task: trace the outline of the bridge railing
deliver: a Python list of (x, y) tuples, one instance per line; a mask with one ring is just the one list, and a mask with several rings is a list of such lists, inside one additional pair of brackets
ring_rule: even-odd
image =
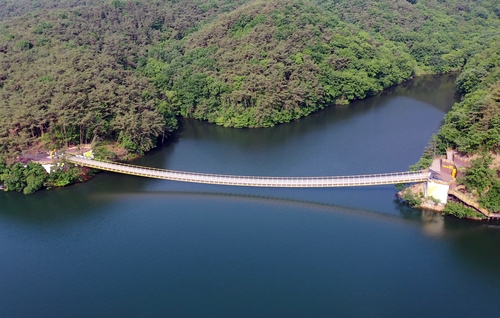
[(150, 171), (195, 177), (216, 178), (248, 179), (274, 181), (304, 181), (308, 180), (315, 181), (319, 181), (340, 180), (349, 182), (349, 180), (359, 180), (364, 178), (368, 179), (381, 178), (385, 178), (392, 179), (397, 176), (404, 177), (426, 177), (428, 172), (425, 170), (418, 172), (419, 171), (411, 172), (412, 171), (404, 172), (383, 173), (375, 174), (354, 175), (346, 176), (322, 176), (306, 177), (294, 176), (286, 177), (248, 176), (236, 175), (214, 174), (195, 172), (189, 172), (149, 167), (143, 167), (135, 165), (99, 159), (92, 159), (80, 156), (71, 156), (67, 158), (70, 162), (72, 157), (77, 159), (73, 162), (76, 163), (88, 162), (86, 163), (99, 162), (105, 164), (110, 164), (116, 166), (126, 167), (132, 169), (137, 169), (145, 172)]

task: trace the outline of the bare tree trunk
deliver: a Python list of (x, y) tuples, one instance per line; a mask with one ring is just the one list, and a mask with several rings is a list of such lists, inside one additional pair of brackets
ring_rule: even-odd
[(62, 125), (63, 133), (64, 135), (66, 148), (70, 147), (68, 145), (68, 139), (66, 130), (65, 125)]
[(80, 127), (80, 145), (82, 145), (83, 141), (83, 128), (80, 124), (79, 129)]
[(98, 128), (96, 127), (93, 132), (93, 137), (91, 143), (91, 148), (94, 145), (97, 140), (98, 135), (97, 132)]

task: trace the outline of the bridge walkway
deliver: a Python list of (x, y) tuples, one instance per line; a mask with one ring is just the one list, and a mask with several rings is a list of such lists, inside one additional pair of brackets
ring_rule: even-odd
[(280, 177), (246, 176), (210, 174), (180, 171), (152, 168), (120, 163), (104, 161), (75, 156), (71, 156), (66, 159), (72, 163), (79, 165), (102, 170), (144, 177), (175, 181), (220, 185), (266, 187), (298, 187), (298, 188), (369, 186), (389, 184), (423, 182), (427, 180), (429, 176), (427, 171), (362, 175), (344, 176), (308, 177)]

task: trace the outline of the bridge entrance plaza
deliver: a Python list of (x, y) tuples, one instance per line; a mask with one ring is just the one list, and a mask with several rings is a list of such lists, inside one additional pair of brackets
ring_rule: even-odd
[(428, 180), (430, 174), (426, 171), (390, 173), (380, 174), (343, 176), (310, 177), (280, 177), (246, 176), (209, 174), (160, 169), (98, 160), (77, 156), (68, 156), (67, 160), (72, 163), (82, 166), (108, 171), (144, 177), (176, 181), (207, 184), (238, 186), (269, 187), (295, 187), (300, 188), (323, 187), (339, 187), (362, 186), (369, 186), (391, 184), (424, 182)]

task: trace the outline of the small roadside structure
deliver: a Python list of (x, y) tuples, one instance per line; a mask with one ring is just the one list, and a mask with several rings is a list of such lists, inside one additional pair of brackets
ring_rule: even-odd
[(428, 197), (432, 197), (437, 200), (438, 200), (440, 204), (446, 204), (448, 199), (448, 192), (450, 187), (448, 183), (430, 179), (426, 182), (424, 189), (424, 193), (426, 198)]
[(58, 149), (54, 149), (47, 152), (40, 152), (32, 154), (24, 154), (17, 158), (17, 161), (25, 165), (30, 162), (35, 162), (40, 164), (45, 169), (47, 173), (51, 173), (51, 169), (57, 165), (56, 163), (60, 161), (60, 156), (64, 154), (77, 155), (82, 156), (86, 158), (93, 159), (94, 155), (92, 148), (90, 144), (86, 144), (84, 145), (75, 146), (62, 150)]

